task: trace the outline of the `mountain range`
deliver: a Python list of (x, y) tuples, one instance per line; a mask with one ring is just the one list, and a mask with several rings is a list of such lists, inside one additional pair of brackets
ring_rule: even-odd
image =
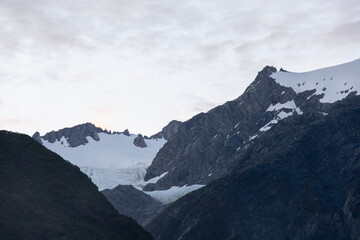
[(304, 73), (294, 73), (268, 66), (261, 70), (255, 79), (240, 97), (194, 117), (184, 122), (172, 121), (158, 133), (149, 137), (138, 134), (130, 134), (128, 130), (121, 132), (107, 131), (88, 123), (47, 133), (42, 136), (37, 132), (32, 137), (47, 148), (79, 167), (82, 172), (88, 175), (118, 211), (135, 219), (149, 230), (156, 239), (359, 239), (359, 184), (356, 178), (359, 164), (359, 141), (357, 127), (359, 123), (360, 59), (348, 63)]

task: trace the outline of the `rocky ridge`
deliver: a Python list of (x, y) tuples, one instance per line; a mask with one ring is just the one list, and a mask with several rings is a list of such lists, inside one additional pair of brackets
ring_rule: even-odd
[[(150, 190), (160, 190), (167, 189), (173, 186), (179, 186), (197, 184), (206, 184), (212, 180), (222, 177), (233, 167), (234, 161), (233, 155), (242, 148), (269, 128), (284, 116), (300, 114), (304, 112), (326, 112), (328, 104), (319, 102), (321, 96), (313, 95), (314, 91), (308, 91), (298, 94), (291, 88), (282, 86), (269, 76), (277, 72), (276, 68), (267, 66), (260, 72), (252, 83), (240, 97), (215, 108), (206, 113), (200, 113), (189, 120), (180, 124), (176, 133), (168, 141), (156, 156), (152, 164), (147, 170), (145, 180), (158, 176), (165, 172), (169, 173), (155, 184), (149, 184), (143, 189)], [(269, 106), (281, 105), (268, 112)]]
[[(88, 143), (88, 141), (85, 137), (90, 137), (97, 141), (99, 141), (100, 140), (98, 134), (98, 133), (103, 132), (105, 131), (101, 129), (90, 123), (86, 123), (84, 124), (77, 125), (75, 126), (70, 128), (66, 128), (56, 131), (52, 131), (48, 133), (45, 134), (42, 138), (45, 140), (50, 141), (48, 142), (53, 143), (56, 141), (66, 140), (70, 147), (76, 147)], [(36, 135), (34, 134), (33, 138)]]
[[(103, 130), (102, 128), (98, 127), (91, 123), (84, 123), (86, 124), (81, 124), (71, 127), (64, 128), (57, 131), (52, 131), (47, 133), (42, 137), (39, 132), (35, 132), (32, 137), (35, 140), (42, 144), (43, 144), (41, 138), (53, 144), (56, 141), (61, 141), (65, 145), (74, 148), (88, 143), (87, 137), (90, 137), (96, 141), (100, 140), (98, 133), (117, 134), (123, 134), (126, 136), (132, 136), (127, 128), (123, 132)], [(138, 137), (136, 141), (134, 141), (134, 145), (141, 147), (146, 147), (146, 142), (145, 144), (144, 139), (141, 134), (138, 134)]]
[(233, 171), (225, 177), (210, 183), (206, 186), (185, 196), (172, 204), (150, 223), (147, 228), (158, 240), (217, 239), (260, 239), (265, 240), (306, 239), (354, 240), (360, 238), (360, 206), (359, 202), (360, 190), (360, 134), (358, 130), (360, 119), (360, 97), (352, 95), (347, 98), (337, 102), (327, 108), (328, 114), (313, 112), (306, 112), (302, 115), (291, 116), (280, 122), (245, 148), (234, 155), (235, 162)]

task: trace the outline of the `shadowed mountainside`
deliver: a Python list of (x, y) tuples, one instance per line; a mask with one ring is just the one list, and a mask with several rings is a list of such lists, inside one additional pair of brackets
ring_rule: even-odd
[(81, 173), (79, 168), (64, 160), (28, 136), (0, 130), (0, 239), (14, 240), (19, 239), (27, 240), (34, 239), (97, 239), (141, 239), (145, 240), (153, 238), (133, 220), (127, 217), (119, 215), (116, 211), (85, 174)]
[(233, 172), (225, 177), (210, 183), (205, 187), (187, 195), (172, 204), (151, 222), (146, 228), (159, 240), (214, 239), (257, 239), (268, 240), (279, 239), (315, 239), (352, 240), (360, 239), (360, 133), (359, 129), (360, 119), (360, 96), (353, 96), (334, 104), (329, 110), (329, 114), (311, 113), (289, 117), (280, 122), (253, 143), (247, 146), (247, 150), (239, 152), (235, 157), (237, 164)]

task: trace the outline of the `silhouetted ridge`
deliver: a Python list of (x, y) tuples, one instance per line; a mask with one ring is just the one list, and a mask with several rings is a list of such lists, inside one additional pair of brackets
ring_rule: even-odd
[(150, 235), (146, 232), (133, 220), (124, 216), (120, 216), (102, 194), (98, 192), (96, 187), (85, 174), (81, 173), (79, 168), (64, 160), (56, 154), (50, 151), (28, 136), (0, 130), (0, 239), (12, 240), (43, 239), (107, 239), (152, 239)]

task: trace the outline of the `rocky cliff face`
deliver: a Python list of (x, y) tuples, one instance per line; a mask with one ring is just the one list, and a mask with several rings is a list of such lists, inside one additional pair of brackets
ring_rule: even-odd
[[(169, 173), (155, 184), (150, 184), (145, 187), (146, 190), (155, 190), (166, 189), (175, 185), (179, 186), (197, 184), (206, 184), (210, 181), (225, 175), (233, 166), (234, 160), (233, 155), (255, 138), (271, 127), (271, 123), (280, 119), (284, 115), (295, 115), (303, 112), (320, 111), (326, 112), (327, 105), (319, 102), (320, 96), (315, 95), (309, 98), (315, 91), (307, 91), (297, 95), (292, 88), (281, 86), (269, 76), (277, 70), (273, 67), (265, 67), (257, 76), (253, 82), (240, 97), (215, 108), (206, 113), (202, 113), (179, 125), (176, 132), (168, 141), (156, 156), (152, 164), (147, 170), (145, 181), (165, 172)], [(277, 106), (276, 104), (283, 106), (271, 111), (268, 110), (270, 106)]]
[(359, 202), (360, 190), (360, 134), (359, 130), (360, 116), (360, 96), (350, 96), (349, 97), (328, 107), (328, 115), (315, 112), (306, 112), (302, 115), (289, 116), (234, 155), (235, 162), (234, 169), (228, 176), (210, 183), (205, 187), (189, 194), (172, 204), (148, 225), (147, 229), (151, 231), (156, 239), (177, 239), (181, 240), (192, 239), (280, 239), (313, 239), (354, 240), (360, 238), (360, 206)]
[(148, 195), (139, 190), (135, 189), (133, 186), (127, 185), (118, 185), (116, 188), (103, 190), (102, 192), (115, 208), (119, 213), (130, 217), (137, 221), (137, 222), (143, 226), (147, 225), (153, 218), (158, 215), (165, 206)]
[(51, 143), (53, 143), (56, 141), (60, 141), (61, 137), (67, 139), (67, 141), (70, 147), (76, 147), (88, 143), (88, 141), (85, 137), (90, 137), (99, 142), (99, 138), (98, 133), (103, 132), (104, 132), (102, 129), (97, 127), (90, 123), (84, 123), (86, 124), (82, 124), (69, 128), (65, 128), (58, 131), (52, 131), (44, 135), (43, 138)]

